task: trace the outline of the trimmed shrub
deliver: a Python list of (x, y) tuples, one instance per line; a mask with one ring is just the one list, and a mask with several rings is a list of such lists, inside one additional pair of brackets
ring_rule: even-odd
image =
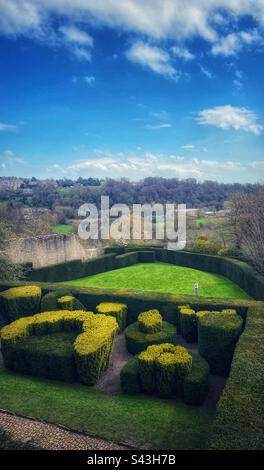
[(138, 254), (138, 262), (143, 263), (154, 263), (156, 261), (155, 252), (153, 251), (139, 251)]
[(264, 371), (263, 367), (264, 361), (264, 307), (259, 306), (258, 308), (249, 308), (247, 321), (245, 329), (238, 341), (235, 351), (229, 378), (217, 406), (217, 411), (210, 437), (209, 448), (215, 450), (264, 450), (263, 415), (264, 417)]
[[(42, 335), (64, 331), (76, 331), (80, 333), (76, 338), (73, 348), (76, 367), (79, 379), (83, 383), (89, 385), (94, 385), (97, 381), (102, 373), (108, 365), (114, 338), (117, 332), (118, 328), (117, 322), (113, 317), (86, 312), (76, 311), (67, 311), (66, 310), (38, 314), (31, 317), (22, 318), (8, 325), (1, 330), (1, 346), (6, 366), (12, 369), (16, 370), (17, 364), (16, 360), (17, 356), (16, 352), (20, 343), (33, 335)], [(27, 367), (27, 362), (23, 361), (25, 367)], [(35, 352), (32, 351), (32, 355), (36, 356)]]
[(126, 345), (128, 351), (132, 354), (137, 354), (143, 351), (150, 345), (156, 345), (169, 342), (170, 343), (175, 343), (176, 339), (177, 332), (175, 326), (167, 322), (162, 321), (162, 325), (161, 330), (155, 333), (143, 333), (140, 329), (139, 324), (140, 323), (136, 322), (130, 325), (125, 329), (125, 333)]
[(105, 303), (100, 303), (96, 308), (97, 313), (103, 314), (105, 315), (109, 315), (115, 318), (118, 324), (120, 332), (124, 330), (126, 326), (127, 316), (127, 307), (125, 304), (117, 303), (111, 303), (103, 302)]
[(190, 353), (192, 357), (192, 369), (189, 374), (186, 375), (183, 382), (183, 398), (185, 403), (189, 405), (201, 405), (204, 401), (208, 392), (208, 386), (209, 366), (206, 360), (196, 353)]
[(209, 313), (199, 317), (198, 326), (198, 338), (199, 352), (202, 357), (204, 357), (209, 364), (210, 370), (213, 374), (224, 375), (228, 375), (237, 341), (242, 331), (243, 323), (242, 319), (237, 314), (219, 314)]
[(41, 288), (37, 286), (26, 286), (22, 287), (17, 287), (9, 289), (5, 291), (0, 293), (2, 311), (7, 322), (11, 322), (21, 317), (30, 316), (34, 314), (39, 312), (40, 304), (41, 292)]
[(120, 378), (121, 388), (122, 392), (128, 394), (135, 394), (140, 392), (139, 366), (138, 358), (135, 356), (128, 361), (122, 369), (120, 374)]
[(162, 328), (162, 317), (158, 311), (159, 310), (151, 310), (149, 311), (140, 313), (138, 317), (138, 322), (139, 330), (144, 333), (152, 334), (157, 332), (161, 330)]
[(153, 393), (156, 389), (156, 376), (155, 378), (156, 361), (162, 352), (169, 352), (173, 349), (173, 345), (168, 343), (160, 345), (153, 345), (149, 346), (146, 350), (140, 353), (138, 357), (139, 370), (140, 384), (142, 391), (148, 393)]
[(85, 309), (83, 305), (79, 300), (74, 297), (70, 295), (66, 295), (57, 299), (57, 303), (59, 310), (64, 310), (75, 311), (80, 310), (84, 311)]
[(40, 310), (41, 312), (45, 312), (59, 310), (58, 304), (57, 301), (60, 297), (71, 295), (70, 291), (66, 289), (59, 289), (53, 292), (50, 292), (44, 295), (41, 300), (41, 305)]
[(116, 256), (113, 269), (118, 269), (133, 265), (137, 263), (138, 261), (138, 253), (136, 252), (128, 252), (130, 253), (126, 253), (119, 255)]
[(193, 310), (189, 308), (180, 308), (179, 311), (180, 328), (181, 334), (185, 340), (189, 343), (193, 343), (193, 342), (197, 341), (197, 319), (196, 312)]

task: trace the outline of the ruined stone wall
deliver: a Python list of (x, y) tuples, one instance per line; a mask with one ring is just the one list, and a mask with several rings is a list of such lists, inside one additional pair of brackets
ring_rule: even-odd
[(77, 235), (73, 234), (58, 235), (54, 234), (48, 236), (32, 238), (24, 238), (11, 241), (7, 253), (12, 262), (19, 263), (32, 262), (34, 267), (41, 267), (77, 259), (88, 259), (99, 256), (103, 253), (103, 249), (99, 247), (93, 246), (88, 242), (81, 241)]

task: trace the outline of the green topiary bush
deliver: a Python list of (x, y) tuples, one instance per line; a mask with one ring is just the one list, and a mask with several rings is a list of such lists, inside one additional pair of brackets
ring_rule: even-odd
[(79, 300), (74, 297), (70, 295), (65, 295), (57, 299), (58, 310), (62, 310), (75, 311), (80, 310), (85, 311), (85, 309), (83, 305)]
[(140, 327), (138, 321), (130, 325), (125, 329), (125, 333), (126, 345), (128, 352), (135, 355), (143, 351), (150, 345), (156, 345), (169, 342), (170, 343), (175, 343), (177, 334), (176, 326), (164, 321), (163, 320), (161, 330), (154, 333), (145, 333), (140, 330)]
[(198, 326), (198, 338), (199, 352), (202, 357), (204, 357), (209, 364), (210, 370), (213, 374), (224, 375), (228, 375), (230, 368), (237, 340), (242, 332), (243, 324), (242, 318), (235, 314), (211, 313), (205, 313), (204, 315), (199, 317)]
[(150, 311), (140, 313), (138, 317), (138, 322), (139, 330), (144, 333), (151, 334), (161, 331), (162, 327), (162, 317), (159, 312), (158, 310), (148, 310)]
[(183, 385), (183, 398), (185, 403), (189, 405), (201, 405), (204, 401), (207, 395), (208, 391), (208, 386), (209, 366), (205, 359), (196, 353), (190, 353), (192, 357), (192, 369), (190, 373), (184, 378)]
[(127, 316), (127, 307), (125, 304), (109, 302), (103, 302), (105, 303), (100, 303), (96, 308), (97, 313), (107, 315), (113, 316), (116, 320), (118, 324), (120, 331), (124, 330), (126, 326)]
[(121, 389), (123, 393), (130, 394), (135, 394), (140, 392), (139, 366), (137, 355), (128, 361), (122, 369), (120, 375), (120, 379)]
[(196, 312), (193, 310), (189, 308), (180, 308), (179, 311), (179, 316), (180, 328), (181, 334), (185, 340), (189, 343), (193, 343), (193, 342), (197, 341), (197, 319)]
[[(86, 312), (76, 311), (54, 311), (35, 315), (30, 317), (22, 318), (8, 325), (1, 330), (1, 347), (5, 363), (7, 367), (17, 371), (22, 364), (18, 360), (18, 356), (17, 349), (31, 337), (38, 335), (48, 335), (52, 333), (57, 333), (65, 331), (79, 333), (76, 338), (73, 346), (75, 363), (78, 377), (81, 382), (88, 385), (94, 385), (108, 365), (112, 349), (114, 338), (118, 330), (118, 326), (116, 321), (113, 317)], [(22, 362), (23, 372), (27, 369), (29, 374), (34, 373), (35, 368), (38, 368), (38, 364), (39, 360), (38, 351), (28, 348), (26, 353)], [(28, 362), (27, 358), (27, 353), (30, 357)]]
[(60, 310), (57, 300), (62, 297), (65, 296), (71, 296), (71, 292), (69, 290), (61, 288), (53, 292), (50, 292), (46, 294), (42, 297), (41, 302), (40, 311), (42, 312), (46, 312), (51, 311)]
[(30, 316), (34, 314), (39, 312), (41, 295), (41, 288), (37, 286), (25, 286), (23, 287), (19, 287), (11, 288), (5, 291), (0, 294), (2, 312), (7, 322), (11, 322), (21, 317)]

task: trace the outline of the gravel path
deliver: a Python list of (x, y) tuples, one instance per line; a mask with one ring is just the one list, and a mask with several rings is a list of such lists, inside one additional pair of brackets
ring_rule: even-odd
[(0, 412), (0, 429), (10, 433), (14, 439), (24, 442), (33, 441), (36, 446), (43, 449), (56, 450), (125, 450), (129, 448), (124, 445), (119, 445), (112, 442), (82, 434), (76, 433), (59, 427), (31, 419), (17, 416), (4, 412)]
[(106, 393), (113, 394), (120, 392), (120, 372), (125, 363), (133, 356), (127, 352), (126, 347), (125, 341), (125, 337), (124, 333), (117, 335), (114, 344), (113, 351), (111, 357), (110, 364), (108, 368), (96, 385), (95, 388)]

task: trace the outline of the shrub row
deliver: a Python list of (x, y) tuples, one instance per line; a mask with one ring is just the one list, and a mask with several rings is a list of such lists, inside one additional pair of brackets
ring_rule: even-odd
[(264, 444), (263, 422), (264, 412), (264, 370), (263, 366), (264, 362), (264, 308), (249, 308), (246, 327), (237, 344), (228, 381), (218, 404), (216, 417), (211, 436), (210, 448), (217, 450), (264, 450)]
[[(17, 345), (31, 336), (38, 335), (46, 335), (52, 333), (57, 333), (63, 331), (77, 331), (79, 334), (74, 343), (74, 354), (77, 372), (80, 381), (85, 384), (92, 385), (96, 383), (102, 373), (108, 365), (114, 338), (118, 330), (118, 326), (114, 317), (78, 311), (63, 311), (59, 311), (43, 313), (28, 317), (21, 318), (1, 329), (1, 347), (5, 362), (8, 367), (15, 370), (19, 366), (16, 360), (17, 356), (16, 351)], [(28, 373), (34, 373), (34, 370), (29, 369)], [(23, 362), (26, 368), (26, 356)], [(34, 355), (35, 351), (30, 351)]]
[(193, 405), (200, 405), (205, 399), (208, 388), (208, 383), (209, 367), (206, 361), (196, 353), (189, 353), (185, 348), (171, 344), (164, 344), (157, 346), (150, 346), (138, 356), (133, 358), (123, 367), (120, 377), (121, 386), (123, 393), (135, 394), (140, 392), (151, 393), (157, 393), (162, 397), (166, 397), (178, 396), (183, 398), (186, 403)]

